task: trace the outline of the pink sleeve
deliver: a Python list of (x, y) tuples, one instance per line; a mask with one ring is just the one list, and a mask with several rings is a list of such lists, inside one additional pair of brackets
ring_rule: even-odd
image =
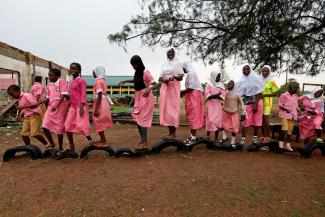
[(320, 101), (316, 103), (315, 107), (315, 111), (319, 114), (323, 113), (324, 111), (324, 102), (322, 101)]
[(67, 82), (65, 80), (61, 80), (59, 84), (60, 90), (62, 95), (63, 94), (68, 94), (68, 89)]
[(278, 102), (278, 106), (280, 106), (284, 107), (284, 101), (283, 103), (284, 99), (284, 95), (282, 94), (279, 98)]
[(83, 79), (81, 79), (80, 82), (79, 86), (80, 84), (81, 97), (80, 102), (84, 104), (88, 103), (87, 102), (86, 93), (86, 81)]
[(223, 89), (220, 89), (221, 93), (219, 94), (224, 97), (225, 97), (226, 93), (227, 92)]
[(101, 80), (96, 80), (95, 83), (95, 88), (94, 86), (95, 92), (96, 93), (101, 93), (99, 92), (103, 93), (105, 89), (105, 84), (104, 80), (100, 79)]
[(42, 93), (42, 86), (40, 85), (35, 85), (34, 87), (33, 94), (34, 96), (39, 95), (43, 94)]
[(46, 87), (46, 91), (45, 89), (46, 93), (46, 98), (50, 98), (49, 83)]
[(150, 86), (151, 84), (155, 82), (153, 77), (149, 71), (145, 71), (144, 74), (144, 78), (143, 76), (144, 83), (147, 85), (145, 86)]
[(210, 86), (207, 84), (205, 88), (204, 94), (207, 99), (211, 94), (210, 91)]

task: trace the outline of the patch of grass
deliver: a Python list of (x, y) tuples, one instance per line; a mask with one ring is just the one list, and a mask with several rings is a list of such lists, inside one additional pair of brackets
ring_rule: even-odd
[(133, 108), (131, 107), (119, 105), (112, 105), (111, 108), (111, 112), (114, 113), (119, 113), (124, 112), (131, 113), (133, 110)]

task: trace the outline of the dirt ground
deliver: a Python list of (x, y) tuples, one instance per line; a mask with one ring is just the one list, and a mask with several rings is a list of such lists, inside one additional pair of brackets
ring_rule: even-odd
[[(316, 153), (309, 159), (304, 159), (296, 156), (280, 155), (264, 152), (253, 153), (243, 152), (232, 153), (221, 151), (209, 151), (202, 146), (187, 154), (177, 152), (173, 149), (165, 150), (159, 155), (136, 158), (118, 158), (108, 157), (99, 152), (92, 152), (86, 160), (72, 159), (66, 159), (59, 161), (49, 159), (32, 161), (27, 157), (19, 157), (0, 166), (0, 216), (133, 216), (288, 216), (292, 217), (325, 216), (325, 159)], [(106, 133), (114, 148), (133, 145), (138, 139), (136, 126), (115, 124), (113, 128)], [(0, 158), (5, 149), (21, 143), (20, 137), (17, 129), (0, 128)], [(167, 129), (155, 126), (149, 130), (150, 144), (159, 139), (162, 135), (167, 134)], [(76, 136), (78, 152), (87, 143), (84, 137)], [(185, 127), (181, 127), (178, 131), (178, 136), (181, 140), (186, 138), (189, 130)], [(204, 136), (204, 132), (200, 130), (199, 135)]]

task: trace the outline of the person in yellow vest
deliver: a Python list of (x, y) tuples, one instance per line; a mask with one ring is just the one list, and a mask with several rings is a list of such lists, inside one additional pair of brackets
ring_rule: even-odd
[(269, 117), (272, 111), (273, 99), (273, 97), (280, 95), (277, 93), (279, 89), (279, 88), (274, 80), (273, 81), (271, 67), (268, 65), (264, 65), (262, 68), (262, 73), (261, 71), (260, 78), (261, 80), (264, 85), (264, 89), (262, 93), (263, 101), (263, 114), (262, 135), (263, 133), (262, 141), (266, 142), (270, 140), (270, 130), (271, 132)]
[[(30, 93), (31, 94), (35, 97), (37, 102), (44, 101), (46, 96), (45, 91), (42, 85), (42, 77), (40, 76), (36, 76), (34, 80), (34, 83), (31, 88)], [(46, 107), (45, 103), (41, 103), (40, 105), (39, 103), (40, 114), (41, 120), (43, 120), (46, 109)]]

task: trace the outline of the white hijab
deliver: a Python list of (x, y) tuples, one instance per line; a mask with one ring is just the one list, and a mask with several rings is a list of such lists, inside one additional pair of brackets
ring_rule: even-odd
[(211, 72), (210, 73), (210, 78), (208, 82), (209, 85), (214, 87), (218, 87), (225, 90), (225, 86), (221, 81), (217, 82), (216, 81), (216, 77), (220, 74), (221, 77), (221, 72), (219, 71), (213, 71)]
[(244, 64), (242, 68), (243, 70), (245, 66), (248, 66), (250, 69), (250, 74), (247, 76), (242, 73), (242, 77), (241, 78), (235, 86), (235, 88), (236, 92), (240, 93), (241, 96), (253, 96), (257, 94), (262, 93), (264, 88), (264, 85), (258, 76), (251, 68), (249, 65), (250, 64)]
[(105, 68), (102, 66), (96, 66), (93, 71), (94, 71), (94, 72), (96, 76), (96, 80), (99, 79), (105, 79)]
[(268, 65), (264, 65), (262, 68), (263, 71), (263, 68), (267, 68), (269, 71), (269, 73), (267, 77), (265, 77), (262, 75), (262, 71), (261, 74), (259, 76), (260, 79), (263, 84), (264, 84), (271, 80), (272, 78), (272, 74), (271, 67)]
[(184, 62), (183, 64), (183, 68), (185, 69), (187, 73), (185, 83), (185, 88), (188, 89), (188, 88), (197, 90), (202, 91), (203, 91), (203, 88), (201, 84), (197, 74), (192, 66), (189, 62)]
[[(164, 62), (162, 66), (161, 71), (160, 77), (163, 77), (171, 75), (183, 75), (183, 67), (181, 63), (180, 63), (176, 57), (176, 52), (174, 48), (173, 48), (175, 52), (175, 55), (173, 59), (171, 60), (167, 58), (167, 61)], [(168, 49), (169, 50), (172, 48)]]
[(310, 99), (313, 104), (320, 101), (324, 101), (323, 95), (317, 98), (315, 98), (314, 94), (319, 91), (321, 90), (324, 91), (322, 87), (316, 87), (312, 92), (311, 94), (307, 94), (306, 96)]

